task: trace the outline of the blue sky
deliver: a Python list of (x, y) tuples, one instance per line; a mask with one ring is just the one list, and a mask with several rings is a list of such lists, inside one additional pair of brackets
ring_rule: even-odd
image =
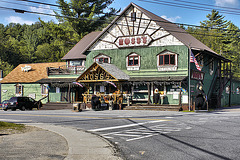
[[(203, 0), (199, 1), (181, 0), (123, 0), (115, 0), (111, 6), (117, 9), (121, 8), (122, 10), (131, 2), (132, 2), (156, 14), (157, 15), (169, 20), (173, 22), (186, 24), (199, 25), (201, 21), (206, 20), (206, 15), (209, 14), (211, 9), (213, 9), (219, 9), (210, 5), (210, 10), (206, 11), (193, 9), (182, 8), (188, 6), (182, 5), (181, 7), (177, 7), (166, 5), (151, 3), (149, 2), (161, 2), (166, 1), (164, 2), (178, 3), (181, 1), (186, 1), (190, 2), (189, 5), (193, 5), (191, 2), (211, 5), (228, 7), (237, 8), (240, 10), (239, 5), (240, 5), (239, 0)], [(26, 13), (22, 14), (20, 13), (16, 13), (12, 10), (6, 9), (1, 8), (1, 7), (14, 8), (19, 9), (36, 12), (41, 12), (50, 14), (54, 14), (52, 10), (59, 10), (56, 7), (37, 4), (26, 2), (19, 0), (0, 0), (0, 14), (1, 14), (0, 19), (0, 23), (6, 25), (11, 22), (23, 24), (23, 23), (30, 24), (34, 23), (38, 21), (38, 17), (45, 21), (55, 20), (57, 22), (54, 17), (34, 14)], [(240, 15), (229, 14), (223, 13), (222, 14), (220, 10), (220, 14), (225, 16), (225, 20), (231, 21), (240, 28)], [(55, 0), (35, 0), (33, 1), (55, 4)], [(206, 5), (202, 7), (208, 7)]]

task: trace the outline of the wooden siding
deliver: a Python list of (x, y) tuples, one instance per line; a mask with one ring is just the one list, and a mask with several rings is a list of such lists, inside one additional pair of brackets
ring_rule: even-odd
[[(136, 48), (120, 49), (89, 51), (87, 55), (86, 62), (86, 68), (88, 68), (94, 61), (94, 57), (98, 55), (99, 54), (104, 54), (110, 57), (111, 57), (111, 63), (115, 64), (118, 68), (122, 70), (130, 76), (133, 77), (140, 77), (144, 76), (149, 77), (155, 77), (159, 76), (160, 77), (168, 75), (177, 76), (187, 76), (188, 74), (188, 60), (187, 62), (188, 56), (188, 48), (185, 46), (166, 46), (164, 47), (152, 47)], [(165, 50), (169, 50), (170, 51), (178, 54), (178, 67), (177, 71), (165, 72), (158, 71), (157, 66), (157, 55), (163, 51)], [(126, 64), (126, 57), (131, 53), (137, 53), (141, 58), (141, 65), (140, 70), (136, 71), (127, 71)]]

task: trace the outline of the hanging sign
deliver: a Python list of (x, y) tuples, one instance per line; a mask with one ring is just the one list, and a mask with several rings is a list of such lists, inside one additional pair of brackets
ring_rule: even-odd
[(133, 47), (142, 46), (148, 46), (149, 44), (152, 40), (152, 39), (149, 35), (145, 34), (145, 35), (128, 36), (122, 36), (117, 38), (115, 42), (115, 43), (118, 47), (119, 48)]
[(104, 70), (96, 64), (90, 68), (84, 73), (82, 74), (78, 80), (79, 81), (83, 82), (98, 81), (111, 81), (116, 79), (109, 73)]
[(202, 72), (195, 70), (191, 70), (191, 79), (197, 80), (201, 80), (200, 81), (204, 80), (204, 72)]

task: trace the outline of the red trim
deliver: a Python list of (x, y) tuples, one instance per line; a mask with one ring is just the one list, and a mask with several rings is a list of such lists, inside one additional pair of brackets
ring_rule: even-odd
[[(159, 60), (158, 64), (159, 63), (158, 65), (160, 66), (169, 65), (175, 65), (176, 55), (176, 54), (163, 54), (165, 55), (159, 55), (158, 60)], [(165, 64), (165, 57), (166, 55), (169, 56), (169, 63), (170, 64)], [(171, 57), (170, 56), (173, 55), (174, 55), (174, 64), (172, 64), (170, 63), (171, 61)], [(163, 58), (163, 64), (160, 64), (160, 57), (162, 56)]]
[[(130, 56), (132, 55), (128, 56), (128, 66), (135, 66), (139, 66), (139, 56), (137, 55)], [(137, 57), (138, 59), (138, 64), (136, 65), (134, 63), (134, 57)], [(130, 57), (133, 57), (133, 64), (131, 65), (129, 64), (130, 60)]]
[(96, 58), (95, 57), (95, 61), (96, 63), (98, 58), (98, 63), (99, 61), (99, 59), (103, 59), (103, 63), (105, 63), (104, 61), (106, 58), (108, 62), (107, 63), (109, 63), (109, 57), (100, 57)]

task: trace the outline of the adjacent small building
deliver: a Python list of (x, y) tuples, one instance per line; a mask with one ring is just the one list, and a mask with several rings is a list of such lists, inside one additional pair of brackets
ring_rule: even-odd
[(37, 81), (41, 79), (46, 78), (48, 77), (47, 72), (47, 67), (59, 67), (66, 64), (63, 62), (56, 62), (52, 63), (42, 63), (26, 64), (22, 64), (18, 65), (15, 69), (2, 79), (1, 83), (2, 85), (1, 90), (2, 96), (2, 100), (7, 100), (15, 96), (27, 96), (37, 100), (43, 99), (42, 102), (45, 103), (49, 101), (48, 96), (49, 84), (39, 84)]

